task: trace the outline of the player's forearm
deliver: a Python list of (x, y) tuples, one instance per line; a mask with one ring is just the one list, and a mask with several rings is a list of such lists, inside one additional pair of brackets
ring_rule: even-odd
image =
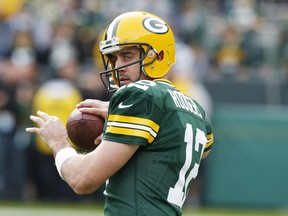
[(87, 162), (87, 156), (80, 154), (77, 155), (72, 157), (67, 160), (63, 165), (61, 169), (61, 172), (63, 177), (67, 183), (73, 190), (75, 193), (80, 194), (89, 194), (94, 192), (102, 185), (105, 180), (95, 179), (91, 172), (91, 168)]
[[(138, 149), (140, 145), (127, 145), (104, 140), (95, 150), (91, 152), (84, 155), (78, 154), (70, 148), (67, 148), (67, 154), (65, 154), (65, 148), (62, 155), (58, 152), (56, 156), (56, 162), (57, 160), (57, 155), (60, 156), (58, 162), (62, 158), (69, 158), (64, 162), (62, 164), (60, 173), (65, 180), (72, 189), (78, 194), (87, 194), (92, 193), (98, 189), (102, 184), (120, 169), (122, 168)], [(59, 164), (58, 166), (58, 172), (59, 170)]]

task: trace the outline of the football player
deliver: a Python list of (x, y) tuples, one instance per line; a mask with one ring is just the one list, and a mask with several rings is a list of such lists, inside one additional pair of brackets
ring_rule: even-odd
[(86, 100), (76, 105), (80, 111), (95, 114), (106, 118), (101, 144), (92, 152), (85, 154), (79, 154), (68, 143), (66, 130), (58, 118), (39, 111), (37, 116), (30, 117), (39, 127), (27, 128), (27, 132), (38, 133), (54, 153), (56, 166), (60, 175), (77, 194), (86, 194), (94, 192), (106, 181), (106, 188), (104, 192), (106, 198), (104, 212), (105, 216), (152, 215), (163, 216), (182, 215), (182, 207), (192, 184), (197, 175), (202, 158), (206, 157), (212, 147), (213, 137), (211, 125), (204, 110), (196, 101), (177, 90), (165, 77), (169, 70), (175, 62), (175, 42), (173, 32), (167, 23), (157, 16), (146, 12), (136, 11), (122, 14), (114, 19), (106, 29), (103, 38), (99, 46), (105, 69), (100, 75), (105, 86), (109, 92), (115, 92), (109, 103), (97, 100)]

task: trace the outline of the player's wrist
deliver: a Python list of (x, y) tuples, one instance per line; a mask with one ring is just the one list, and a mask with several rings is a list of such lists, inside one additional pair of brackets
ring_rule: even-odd
[(54, 141), (50, 141), (50, 143), (48, 143), (48, 145), (52, 151), (52, 152), (55, 158), (56, 156), (56, 154), (61, 150), (64, 148), (73, 148), (69, 142), (67, 137), (67, 139), (66, 140)]
[(65, 162), (72, 157), (76, 156), (78, 154), (76, 150), (73, 148), (68, 146), (68, 147), (63, 148), (56, 153), (55, 158), (55, 163), (58, 173), (63, 180), (65, 181), (64, 177), (62, 176), (62, 172), (61, 170), (64, 163)]

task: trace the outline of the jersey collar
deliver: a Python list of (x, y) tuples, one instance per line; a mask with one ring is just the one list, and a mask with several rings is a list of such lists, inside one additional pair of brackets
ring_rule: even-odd
[(170, 81), (166, 79), (154, 79), (153, 81), (157, 82), (161, 82), (167, 84), (172, 85)]
[(162, 83), (170, 86), (175, 87), (169, 80), (165, 79), (154, 79), (153, 81), (157, 82), (161, 82)]

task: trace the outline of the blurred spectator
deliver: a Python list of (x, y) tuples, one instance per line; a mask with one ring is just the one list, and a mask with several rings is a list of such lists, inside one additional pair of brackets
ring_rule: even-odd
[(287, 27), (283, 29), (280, 34), (280, 38), (279, 43), (276, 50), (277, 56), (277, 64), (282, 72), (282, 75), (285, 80), (288, 81), (288, 29)]
[(96, 39), (100, 32), (102, 32), (105, 26), (107, 21), (107, 17), (100, 11), (101, 1), (87, 0), (82, 0), (82, 7), (79, 11), (79, 17), (78, 19), (76, 36), (77, 36), (76, 44), (79, 55), (80, 62), (84, 63), (88, 63), (88, 64), (92, 62), (93, 54), (93, 49), (90, 49), (95, 45)]
[(210, 62), (210, 58), (207, 52), (203, 47), (203, 46), (196, 44), (187, 44), (189, 45), (191, 50), (194, 54), (194, 72), (195, 76), (198, 81), (198, 82), (202, 82), (207, 79), (209, 72), (211, 69)]
[(65, 20), (54, 24), (52, 43), (52, 44), (49, 57), (49, 62), (51, 66), (56, 72), (57, 74), (57, 70), (65, 65), (70, 62), (74, 61), (78, 61), (78, 53), (75, 46), (74, 41), (75, 43), (75, 31), (76, 25), (75, 27), (74, 23), (68, 20)]
[(3, 61), (3, 69), (2, 80), (7, 84), (12, 85), (16, 85), (20, 82), (29, 81), (37, 81), (38, 71), (38, 67), (36, 56), (36, 52), (33, 45), (33, 40), (31, 34), (28, 32), (15, 31), (13, 44), (10, 50), (10, 54), (9, 58)]
[(0, 45), (1, 43), (0, 50), (0, 65), (1, 63), (1, 62), (5, 57), (6, 59), (12, 46), (13, 34), (11, 27), (0, 15)]
[[(51, 156), (52, 152), (48, 148), (37, 135), (33, 144), (34, 148), (31, 148), (30, 153), (30, 163), (29, 165), (31, 174), (36, 186), (37, 197), (42, 200), (46, 200), (71, 199), (75, 195), (65, 184), (59, 177), (53, 166), (53, 157)], [(69, 115), (75, 107), (82, 99), (81, 93), (68, 81), (63, 79), (51, 79), (43, 84), (37, 91), (33, 99), (33, 114), (38, 110), (42, 110), (50, 114), (59, 116), (64, 124), (67, 120)]]
[(255, 26), (258, 22), (259, 17), (258, 12), (257, 5), (255, 0), (234, 0), (232, 1), (226, 1), (226, 11), (229, 22), (230, 23), (236, 27), (239, 31), (244, 32), (248, 31)]
[(242, 45), (245, 55), (244, 61), (243, 64), (244, 65), (246, 70), (249, 70), (250, 77), (248, 77), (248, 79), (252, 79), (252, 77), (259, 77), (260, 72), (259, 71), (264, 61), (264, 50), (261, 44), (260, 35), (258, 29), (258, 25), (254, 25), (256, 26), (251, 26), (251, 28), (244, 32)]
[(240, 71), (241, 65), (243, 63), (245, 56), (245, 52), (242, 46), (242, 36), (239, 32), (234, 26), (230, 25), (226, 26), (228, 27), (225, 27), (219, 40), (217, 44), (213, 53), (214, 53), (212, 58), (214, 63), (219, 71), (220, 75), (224, 76), (225, 77), (233, 77), (237, 74), (236, 73)]
[(183, 1), (183, 4), (180, 5), (180, 14), (178, 17), (177, 22), (175, 25), (176, 29), (174, 30), (181, 29), (178, 33), (179, 38), (185, 42), (191, 44), (203, 45), (203, 44), (205, 37), (206, 22), (207, 22), (205, 14), (206, 11), (199, 1)]
[(31, 103), (34, 92), (33, 88), (37, 85), (38, 69), (38, 65), (36, 59), (36, 54), (33, 45), (33, 40), (29, 32), (16, 31), (14, 34), (12, 46), (10, 48), (10, 53), (2, 62), (2, 69), (0, 79), (2, 91), (2, 99), (3, 99), (1, 108), (2, 118), (1, 122), (5, 123), (8, 127), (1, 133), (3, 144), (0, 152), (4, 154), (3, 163), (6, 167), (4, 179), (5, 191), (5, 197), (11, 199), (20, 199), (24, 197), (24, 191), (27, 181), (27, 150), (29, 146), (29, 136), (25, 131), (26, 126), (28, 120), (27, 117), (31, 111)]
[(12, 111), (12, 106), (11, 99), (10, 95), (1, 83), (0, 84), (0, 198), (4, 199), (11, 198), (10, 195), (11, 188), (8, 184), (9, 180), (9, 175), (11, 172), (11, 170), (9, 158), (10, 149), (12, 145), (12, 142), (14, 133), (16, 126), (16, 117), (14, 113)]
[(9, 194), (6, 196), (12, 199), (24, 199), (26, 196), (26, 192), (25, 190), (28, 184), (29, 180), (29, 175), (28, 160), (29, 162), (28, 151), (31, 146), (30, 140), (31, 136), (25, 132), (25, 128), (30, 124), (28, 116), (32, 113), (32, 101), (34, 93), (35, 85), (33, 82), (19, 82), (16, 88), (13, 97), (14, 98), (13, 105), (13, 110), (15, 114), (16, 118), (16, 125), (13, 139), (11, 145), (7, 146), (8, 152), (7, 152), (9, 171), (7, 174), (8, 179), (7, 186), (9, 190)]

